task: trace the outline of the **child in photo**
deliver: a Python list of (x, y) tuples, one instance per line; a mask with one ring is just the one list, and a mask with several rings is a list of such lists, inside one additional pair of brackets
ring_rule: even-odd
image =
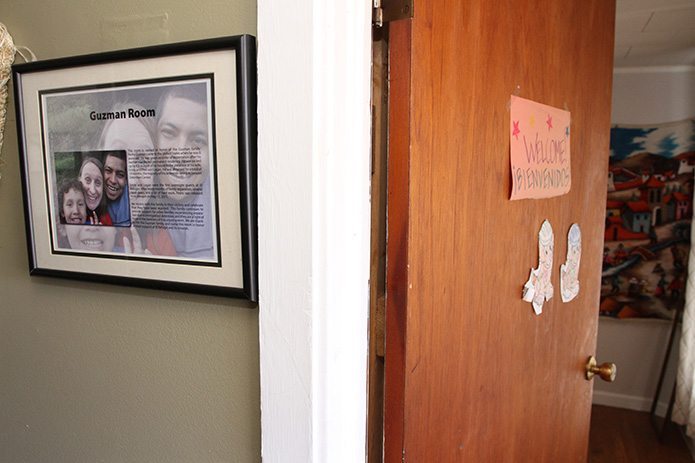
[(87, 209), (84, 189), (81, 182), (75, 179), (67, 179), (60, 183), (58, 191), (59, 221), (62, 224), (84, 224), (87, 218)]
[(59, 228), (64, 247), (75, 250), (110, 253), (111, 252), (122, 252), (128, 254), (141, 254), (144, 253), (139, 235), (132, 226), (128, 237), (123, 237), (123, 249), (116, 249), (116, 239), (119, 227), (98, 225), (83, 225), (61, 224)]
[(117, 231), (115, 227), (109, 226), (73, 225), (65, 224), (63, 228), (70, 249), (91, 251), (98, 252), (109, 252), (113, 251)]

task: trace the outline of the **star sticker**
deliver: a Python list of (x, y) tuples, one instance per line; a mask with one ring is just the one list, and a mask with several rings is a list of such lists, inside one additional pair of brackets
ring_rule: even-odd
[(546, 121), (546, 123), (548, 126), (548, 130), (549, 130), (553, 127), (552, 124), (552, 118), (549, 114), (548, 117)]
[(518, 141), (518, 135), (520, 132), (519, 125), (519, 121), (513, 121), (513, 129), (512, 136), (514, 136)]

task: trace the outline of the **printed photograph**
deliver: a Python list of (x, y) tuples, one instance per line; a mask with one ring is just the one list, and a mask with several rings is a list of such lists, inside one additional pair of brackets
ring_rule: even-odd
[(208, 76), (175, 80), (142, 82), (41, 92), (41, 107), (50, 202), (55, 213), (51, 224), (53, 252), (112, 254), (129, 253), (143, 258), (185, 260), (219, 265), (218, 222), (215, 189), (213, 121), (212, 78)]

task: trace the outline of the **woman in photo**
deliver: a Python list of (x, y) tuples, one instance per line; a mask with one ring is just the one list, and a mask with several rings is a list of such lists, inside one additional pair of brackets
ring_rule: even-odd
[(82, 162), (79, 172), (79, 179), (84, 189), (87, 209), (87, 218), (86, 223), (97, 225), (113, 225), (111, 218), (107, 212), (104, 197), (104, 187), (103, 164), (99, 159), (90, 156), (85, 158)]
[[(104, 125), (99, 138), (98, 147), (101, 151), (110, 150), (105, 156), (104, 170), (107, 210), (115, 226), (137, 226), (145, 240), (152, 232), (147, 226), (147, 206), (153, 190), (154, 178), (154, 147), (153, 134), (155, 130), (155, 122), (153, 117), (137, 117), (121, 119), (110, 119)], [(110, 111), (119, 112), (133, 110), (140, 114), (147, 114), (140, 104), (123, 102), (114, 105)], [(125, 240), (131, 239), (131, 228), (124, 228), (119, 230), (114, 251), (125, 252)], [(159, 249), (148, 253), (161, 255)]]
[[(153, 138), (156, 123), (154, 117), (133, 117), (135, 118), (115, 119), (107, 120), (101, 132), (98, 144), (99, 150), (111, 150), (126, 151), (127, 157), (121, 161), (114, 159), (110, 159), (111, 163), (122, 165), (122, 170), (117, 167), (110, 167), (110, 162), (105, 161), (105, 175), (108, 211), (115, 225), (128, 225), (137, 221), (144, 211), (151, 196), (154, 182), (154, 143)], [(115, 104), (110, 111), (116, 113), (131, 110), (138, 114), (146, 114), (145, 108), (136, 103), (125, 102)], [(119, 171), (123, 171), (127, 176), (119, 175)]]

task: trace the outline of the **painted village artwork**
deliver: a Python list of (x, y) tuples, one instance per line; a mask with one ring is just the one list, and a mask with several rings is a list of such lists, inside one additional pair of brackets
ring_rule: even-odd
[(605, 235), (602, 276), (600, 314), (620, 318), (644, 317), (670, 319), (683, 304), (690, 242), (690, 233), (693, 205), (693, 180), (695, 172), (695, 119), (680, 122), (642, 127), (628, 126), (614, 126), (611, 130), (611, 151), (609, 164)]

